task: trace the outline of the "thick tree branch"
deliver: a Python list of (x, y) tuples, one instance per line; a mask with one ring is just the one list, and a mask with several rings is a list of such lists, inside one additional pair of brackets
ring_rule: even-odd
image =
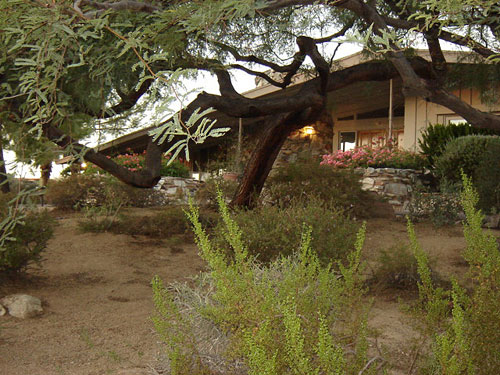
[(147, 149), (152, 153), (147, 152), (146, 168), (139, 172), (133, 172), (122, 166), (117, 164), (112, 160), (108, 158), (104, 155), (86, 147), (62, 132), (59, 128), (49, 125), (44, 125), (43, 130), (46, 137), (53, 142), (62, 148), (67, 149), (72, 148), (76, 153), (83, 154), (84, 159), (91, 162), (112, 174), (120, 180), (135, 187), (148, 188), (155, 186), (160, 178), (161, 153), (158, 147), (153, 145)]
[(353, 20), (347, 24), (339, 31), (328, 36), (321, 38), (315, 38), (314, 41), (317, 44), (328, 42), (332, 40), (341, 36), (344, 36), (347, 31), (354, 25), (354, 24)]
[(429, 33), (426, 33), (425, 36), (431, 57), (434, 76), (434, 78), (440, 82), (443, 82), (446, 76), (447, 72), (447, 63), (440, 45), (440, 42), (438, 36), (438, 30), (434, 30)]
[[(441, 29), (438, 34), (439, 39), (461, 46), (469, 48), (483, 57), (486, 58), (499, 54), (478, 42), (469, 37), (456, 34), (450, 32), (445, 30)], [(392, 18), (387, 16), (381, 16), (384, 20), (388, 26), (394, 27), (400, 29), (404, 29), (409, 30), (413, 28), (417, 28), (419, 30), (425, 30), (425, 25), (416, 21), (411, 20), (403, 19)]]
[(282, 88), (286, 88), (287, 86), (284, 82), (280, 82), (273, 79), (266, 74), (267, 73), (255, 71), (248, 68), (239, 64), (231, 64), (230, 67), (234, 69), (237, 69), (243, 71), (248, 74), (258, 77), (262, 78), (270, 84), (274, 86)]

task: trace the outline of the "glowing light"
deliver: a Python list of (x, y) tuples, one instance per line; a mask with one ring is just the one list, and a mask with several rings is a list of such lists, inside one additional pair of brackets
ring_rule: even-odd
[(81, 167), (85, 169), (88, 165), (86, 164), (88, 163), (83, 162), (81, 165)]
[(303, 128), (303, 131), (305, 135), (313, 135), (315, 133), (315, 129), (311, 126), (307, 126)]

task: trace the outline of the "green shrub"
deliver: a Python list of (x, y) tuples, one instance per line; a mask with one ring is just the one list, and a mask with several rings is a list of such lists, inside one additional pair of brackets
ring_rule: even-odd
[(305, 230), (299, 252), (289, 257), (282, 258), (264, 266), (254, 261), (245, 248), (240, 229), (230, 217), (224, 202), (220, 199), (222, 219), (225, 223), (225, 232), (234, 252), (231, 261), (211, 243), (198, 220), (198, 212), (193, 206), (189, 212), (202, 258), (208, 263), (209, 271), (199, 276), (193, 287), (183, 284), (174, 284), (165, 289), (158, 278), (153, 279), (153, 293), (157, 314), (153, 319), (156, 328), (167, 347), (170, 374), (199, 374), (247, 373), (251, 375), (318, 374), (358, 374), (380, 365), (366, 360), (368, 347), (365, 310), (362, 301), (363, 293), (360, 272), (360, 253), (364, 238), (364, 229), (358, 233), (355, 250), (350, 254), (347, 267), (341, 266), (339, 275), (329, 267), (323, 267), (310, 247), (310, 230)]
[(54, 180), (49, 183), (46, 195), (47, 202), (61, 209), (73, 209), (77, 210), (87, 207), (93, 207), (106, 205), (116, 207), (121, 205), (126, 206), (144, 207), (161, 205), (165, 203), (164, 195), (160, 192), (153, 189), (142, 189), (133, 187), (125, 184), (110, 176), (88, 175), (81, 174), (79, 175), (72, 175), (59, 180)]
[[(432, 337), (432, 350), (431, 363), (426, 372), (432, 374), (445, 374), (456, 375), (463, 374), (496, 375), (500, 366), (500, 252), (497, 240), (491, 233), (482, 229), (483, 215), (476, 207), (479, 201), (479, 196), (473, 189), (471, 180), (463, 176), (464, 188), (461, 199), (466, 218), (464, 233), (467, 245), (462, 255), (469, 265), (469, 276), (473, 289), (468, 293), (454, 281), (451, 296), (433, 285), (431, 279), (427, 259), (416, 241), (413, 229), (409, 224), (410, 239), (416, 255), (422, 282), (419, 286), (421, 300), (426, 301), (425, 312), (425, 324), (427, 333)], [(449, 306), (452, 306), (451, 319), (448, 313)]]
[(456, 189), (445, 189), (443, 186), (441, 192), (430, 192), (424, 188), (417, 187), (413, 189), (411, 200), (408, 208), (409, 212), (409, 216), (412, 221), (419, 221), (423, 219), (430, 219), (435, 227), (439, 227), (447, 225), (452, 225), (456, 224), (460, 217), (461, 209), (459, 193)]
[[(422, 281), (418, 272), (418, 263), (415, 257), (407, 245), (401, 245), (382, 250), (378, 260), (378, 266), (372, 278), (371, 283), (375, 284), (377, 288), (382, 288), (401, 289), (415, 292), (418, 288), (418, 283), (421, 283)], [(431, 277), (434, 284), (445, 284), (436, 273), (431, 270)]]
[(496, 134), (493, 131), (486, 129), (475, 128), (466, 123), (461, 123), (459, 124), (448, 124), (450, 125), (438, 124), (430, 125), (423, 131), (419, 140), (419, 144), (422, 154), (424, 154), (430, 167), (434, 167), (436, 161), (443, 152), (449, 142), (459, 137), (470, 135), (487, 135)]
[[(91, 208), (87, 210), (89, 214), (82, 220), (79, 223), (80, 228), (86, 232), (100, 232), (107, 231), (118, 234), (141, 235), (159, 239), (163, 239), (178, 235), (185, 235), (190, 234), (190, 225), (184, 211), (187, 207), (179, 206), (168, 206), (150, 215), (117, 214), (117, 210), (115, 210), (104, 207)], [(200, 219), (204, 226), (208, 228), (214, 227), (218, 220), (216, 213), (205, 208), (200, 214)]]
[(221, 176), (215, 176), (206, 180), (197, 191), (195, 197), (197, 202), (200, 202), (201, 205), (206, 206), (213, 209), (217, 209), (217, 192), (221, 191), (224, 196), (226, 200), (231, 200), (235, 194), (237, 189), (238, 185), (237, 181), (226, 180)]
[[(259, 261), (268, 262), (277, 258), (290, 255), (297, 251), (297, 247), (300, 242), (300, 234), (304, 224), (314, 228), (314, 233), (311, 244), (315, 249), (321, 261), (329, 262), (333, 260), (343, 260), (353, 248), (355, 238), (354, 233), (359, 225), (344, 215), (343, 211), (337, 208), (328, 208), (320, 201), (315, 198), (306, 203), (298, 202), (293, 203), (283, 208), (276, 206), (261, 206), (251, 210), (237, 210), (231, 215), (242, 231), (242, 239), (251, 256), (256, 256)], [(223, 223), (219, 223), (214, 240), (220, 248), (230, 251), (230, 245), (225, 239), (223, 227)]]
[[(41, 255), (47, 246), (48, 241), (52, 237), (55, 221), (45, 210), (37, 213), (33, 212), (25, 214), (18, 214), (22, 215), (12, 228), (7, 239), (0, 245), (0, 272), (17, 272), (23, 270), (32, 263), (38, 263), (41, 259)], [(6, 220), (7, 216), (2, 215), (2, 220)]]
[(84, 218), (78, 222), (79, 229), (83, 232), (91, 232), (95, 233), (104, 232), (108, 231), (116, 221), (118, 213), (122, 206), (115, 207), (111, 206), (104, 205), (106, 206), (90, 206), (83, 209), (84, 214)]
[(360, 175), (350, 170), (336, 170), (328, 166), (319, 165), (318, 161), (313, 159), (303, 159), (294, 163), (290, 163), (278, 169), (275, 174), (271, 176), (266, 184), (267, 193), (264, 195), (264, 199), (280, 207), (285, 207), (297, 201), (307, 201), (313, 199), (319, 200), (329, 207), (338, 207), (358, 217), (366, 217), (374, 199), (372, 195), (361, 189)]
[(478, 191), (480, 198), (479, 207), (489, 213), (493, 208), (500, 209), (500, 137), (496, 136), (468, 136), (455, 139), (449, 143), (443, 153), (436, 162), (436, 171), (440, 177), (449, 183), (459, 183), (461, 179), (460, 173), (462, 171), (471, 178)]

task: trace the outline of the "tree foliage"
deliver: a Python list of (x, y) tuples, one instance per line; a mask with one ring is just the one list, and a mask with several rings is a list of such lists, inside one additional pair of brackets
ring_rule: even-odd
[[(158, 179), (160, 154), (176, 144), (186, 149), (188, 141), (202, 140), (212, 132), (214, 123), (205, 123), (203, 135), (195, 130), (203, 121), (198, 114), (211, 108), (232, 117), (263, 117), (271, 128), (262, 139), (249, 163), (239, 193), (239, 203), (247, 203), (250, 189), (258, 191), (271, 166), (258, 154), (267, 153), (271, 162), (289, 132), (323, 117), (327, 94), (359, 80), (383, 80), (397, 76), (403, 79), (404, 94), (420, 96), (449, 108), (477, 127), (500, 129), (500, 116), (474, 109), (452, 94), (446, 84), (448, 66), (441, 48), (443, 40), (471, 50), (478, 61), (495, 63), (500, 60), (500, 8), (495, 1), (379, 0), (242, 0), (183, 0), (146, 2), (130, 0), (104, 2), (85, 0), (0, 0), (0, 122), (5, 129), (10, 147), (27, 154), (27, 158), (44, 160), (54, 149), (53, 144), (75, 153), (109, 171), (123, 181), (136, 186), (152, 186)], [(133, 118), (149, 118), (143, 114), (159, 103), (169, 103), (184, 98), (177, 82), (184, 77), (200, 79), (205, 72), (216, 76), (220, 94), (201, 93), (190, 103), (181, 100), (183, 110), (173, 115), (171, 120), (147, 125), (164, 125), (149, 143), (147, 168), (139, 173), (124, 170), (101, 155), (78, 144), (76, 140), (99, 129), (122, 128)], [(231, 73), (238, 70), (256, 76), (279, 88), (287, 88), (298, 76), (311, 78), (298, 92), (266, 99), (243, 98), (233, 87)], [(332, 63), (337, 47), (346, 42), (360, 43), (380, 60), (341, 70)], [(427, 62), (412, 56), (410, 47), (416, 41), (426, 42), (432, 61)], [(212, 135), (221, 135), (223, 131), (215, 131)]]

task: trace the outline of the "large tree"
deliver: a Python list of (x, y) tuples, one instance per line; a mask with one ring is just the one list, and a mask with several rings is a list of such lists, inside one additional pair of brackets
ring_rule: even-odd
[[(262, 117), (266, 127), (248, 164), (233, 204), (250, 205), (253, 194), (260, 191), (282, 144), (292, 131), (318, 120), (329, 121), (325, 108), (327, 95), (354, 82), (380, 80), (401, 76), (405, 95), (417, 95), (449, 108), (477, 127), (500, 129), (500, 117), (471, 107), (450, 92), (446, 83), (448, 68), (440, 45), (444, 41), (469, 49), (480, 58), (496, 63), (500, 49), (499, 6), (494, 1), (451, 0), (443, 4), (437, 0), (336, 0), (202, 0), (143, 1), (123, 0), (102, 2), (90, 0), (0, 0), (0, 121), (6, 131), (5, 136), (18, 147), (47, 139), (108, 171), (124, 182), (139, 187), (151, 187), (158, 181), (161, 154), (174, 144), (185, 145), (186, 138), (199, 141), (210, 133), (191, 133), (200, 122), (192, 114), (211, 108), (234, 118)], [(176, 120), (160, 128), (160, 132), (172, 133), (171, 137), (152, 137), (147, 148), (146, 167), (141, 173), (131, 172), (95, 151), (86, 149), (75, 140), (81, 134), (109, 124), (120, 124), (136, 111), (182, 96), (175, 84), (180, 77), (199, 78), (202, 71), (213, 74), (218, 80), (220, 94), (201, 93), (174, 116)], [(231, 72), (236, 70), (260, 77), (277, 88), (288, 89), (298, 75), (312, 77), (297, 90), (289, 90), (265, 99), (243, 97), (233, 86)], [(332, 64), (337, 45), (356, 40), (378, 56), (378, 60), (337, 71)], [(408, 47), (414, 39), (424, 41), (430, 50), (432, 62), (412, 57)]]

